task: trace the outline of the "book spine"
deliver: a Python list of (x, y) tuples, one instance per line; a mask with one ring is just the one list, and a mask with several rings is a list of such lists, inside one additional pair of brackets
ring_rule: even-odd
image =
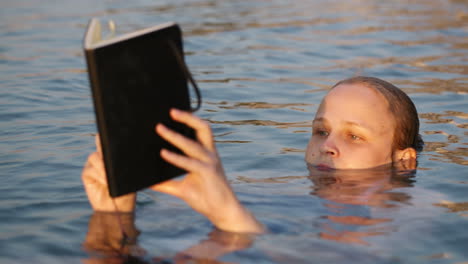
[(95, 113), (97, 126), (101, 143), (101, 149), (105, 168), (109, 192), (111, 197), (115, 197), (117, 193), (117, 185), (108, 183), (116, 183), (109, 178), (113, 177), (114, 173), (111, 165), (112, 161), (110, 157), (110, 152), (107, 146), (110, 146), (107, 128), (105, 123), (102, 94), (101, 89), (95, 56), (96, 50), (85, 50), (85, 54), (88, 71), (88, 75), (91, 89)]

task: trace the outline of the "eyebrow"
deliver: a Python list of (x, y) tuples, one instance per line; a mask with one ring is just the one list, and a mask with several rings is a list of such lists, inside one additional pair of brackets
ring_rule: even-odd
[[(348, 126), (360, 128), (371, 131), (372, 131), (376, 130), (366, 125), (363, 125), (363, 124), (351, 121), (344, 121), (345, 125)], [(326, 118), (320, 117), (315, 119), (314, 119), (312, 123), (323, 123), (328, 124), (329, 122)]]
[(320, 117), (321, 118), (313, 118), (315, 119), (311, 122), (313, 123), (317, 123), (319, 122), (324, 123), (328, 123), (328, 120), (324, 118)]

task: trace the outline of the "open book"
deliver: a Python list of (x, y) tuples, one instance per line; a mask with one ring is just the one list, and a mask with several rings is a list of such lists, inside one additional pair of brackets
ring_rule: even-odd
[(115, 197), (139, 190), (185, 173), (186, 172), (164, 161), (159, 155), (161, 148), (181, 152), (155, 134), (155, 125), (160, 122), (188, 137), (195, 138), (193, 130), (170, 119), (168, 109), (173, 108), (190, 111), (191, 107), (187, 82), (191, 81), (196, 91), (199, 107), (201, 102), (199, 92), (184, 62), (181, 30), (177, 24), (167, 23), (107, 39), (101, 39), (101, 23), (96, 19), (91, 19), (84, 38), (84, 48), (98, 129), (101, 142), (110, 195)]

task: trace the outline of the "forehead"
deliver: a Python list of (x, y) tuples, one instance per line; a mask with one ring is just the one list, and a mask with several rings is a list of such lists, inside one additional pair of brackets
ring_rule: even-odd
[(378, 130), (393, 128), (394, 126), (394, 119), (389, 110), (389, 105), (384, 96), (374, 89), (362, 84), (342, 84), (333, 88), (324, 98), (316, 114), (316, 119), (321, 118), (325, 118), (329, 120), (339, 121), (343, 123), (347, 123), (351, 122), (364, 125), (371, 128)]

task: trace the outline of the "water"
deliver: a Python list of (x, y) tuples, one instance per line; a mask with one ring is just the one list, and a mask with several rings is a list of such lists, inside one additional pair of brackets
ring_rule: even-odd
[[(193, 262), (202, 262), (205, 257), (201, 248), (211, 245), (208, 256), (217, 262), (254, 263), (461, 263), (468, 260), (467, 129), (468, 77), (467, 53), (468, 7), (465, 1), (370, 1), (297, 1), (187, 1), (94, 1), (79, 1), (1, 1), (0, 6), (0, 201), (0, 263), (90, 263), (97, 253), (85, 249), (86, 242), (93, 234), (93, 220), (103, 216), (93, 216), (80, 180), (80, 173), (87, 156), (93, 149), (93, 135), (96, 131), (81, 43), (86, 24), (91, 17), (115, 20), (118, 32), (125, 32), (168, 21), (176, 21), (183, 27), (187, 61), (202, 90), (205, 103), (198, 115), (211, 122), (229, 179), (240, 199), (271, 231), (255, 238), (215, 231), (208, 221), (174, 198), (148, 191), (140, 193), (135, 224), (141, 232), (138, 238), (139, 256), (148, 262), (176, 262), (190, 252)], [(372, 75), (385, 79), (404, 89), (415, 102), (419, 111), (426, 146), (419, 159), (419, 170), (411, 179), (371, 177), (357, 181), (338, 181), (334, 178), (311, 179), (302, 157), (310, 132), (311, 119), (327, 88), (337, 81), (356, 74)], [(101, 258), (101, 262), (110, 262), (110, 258)]]

